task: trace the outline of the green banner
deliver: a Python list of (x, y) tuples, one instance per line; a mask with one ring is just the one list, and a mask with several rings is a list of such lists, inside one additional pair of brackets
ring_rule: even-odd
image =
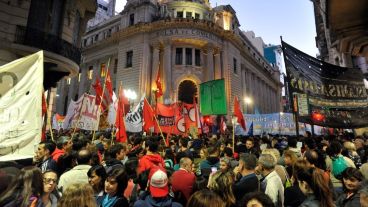
[(210, 81), (200, 84), (200, 110), (203, 116), (204, 115), (222, 115), (227, 114), (227, 107), (225, 89), (225, 83), (224, 79), (220, 79), (216, 80)]

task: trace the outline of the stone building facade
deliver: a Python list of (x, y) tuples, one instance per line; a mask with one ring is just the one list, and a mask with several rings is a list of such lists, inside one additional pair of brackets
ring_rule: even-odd
[(249, 113), (254, 113), (255, 109), (263, 113), (280, 112), (281, 87), (278, 69), (270, 65), (251, 43), (239, 28), (240, 25), (234, 10), (230, 5), (220, 6), (212, 8), (207, 0), (182, 1), (178, 0), (128, 0), (123, 11), (87, 33), (83, 39), (83, 60), (79, 77), (59, 82), (57, 113), (64, 114), (71, 99), (75, 99), (85, 92), (94, 93), (91, 85), (97, 77), (104, 77), (108, 67), (112, 77), (115, 91), (121, 81), (124, 88), (134, 90), (140, 96), (144, 93), (148, 100), (154, 101), (155, 80), (159, 72), (162, 81), (164, 94), (160, 101), (166, 103), (179, 101), (192, 102), (194, 96), (199, 99), (199, 84), (208, 81), (216, 79), (225, 79), (225, 86), (228, 109), (228, 115), (232, 115), (234, 96), (238, 96), (241, 101), (246, 97), (252, 98), (252, 103), (247, 106), (242, 101), (243, 111)]

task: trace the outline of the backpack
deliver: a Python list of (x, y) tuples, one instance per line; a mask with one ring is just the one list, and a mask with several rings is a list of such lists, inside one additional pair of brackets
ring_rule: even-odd
[(348, 167), (346, 161), (343, 156), (338, 156), (333, 158), (332, 159), (332, 173), (336, 179), (342, 180), (342, 172)]

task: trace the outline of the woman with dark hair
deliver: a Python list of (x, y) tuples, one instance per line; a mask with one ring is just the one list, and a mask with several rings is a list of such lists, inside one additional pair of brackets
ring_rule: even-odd
[(103, 195), (105, 181), (107, 177), (106, 171), (104, 167), (100, 165), (94, 165), (96, 166), (92, 166), (87, 173), (88, 177), (88, 181), (89, 183), (92, 187), (94, 191), (94, 194), (96, 197), (100, 195), (100, 196)]
[(40, 198), (43, 192), (43, 179), (41, 170), (39, 168), (32, 166), (28, 166), (30, 167), (25, 167), (21, 170), (19, 174), (8, 187), (0, 196), (0, 206), (5, 207), (11, 207), (15, 206), (19, 207), (42, 206), (42, 202)]
[(253, 192), (246, 194), (243, 198), (241, 203), (245, 204), (241, 206), (248, 207), (274, 207), (274, 204), (270, 197), (265, 194), (266, 193), (260, 192)]
[(235, 206), (236, 199), (233, 193), (233, 186), (235, 179), (234, 181), (234, 176), (232, 172), (228, 172), (224, 173), (220, 171), (217, 172), (213, 174), (212, 175), (211, 173), (208, 184), (208, 188), (216, 193), (223, 199), (226, 204), (226, 207), (230, 207)]
[(349, 167), (350, 168), (346, 168), (342, 174), (343, 180), (343, 187), (344, 193), (339, 196), (336, 202), (337, 206), (342, 207), (353, 207), (360, 206), (360, 195), (359, 190), (361, 189), (361, 185), (364, 178), (362, 174), (358, 169)]
[(124, 196), (123, 194), (128, 184), (128, 177), (125, 170), (121, 169), (113, 169), (108, 175), (106, 180), (105, 181), (104, 193), (102, 196), (98, 196), (97, 199), (97, 205), (100, 207), (127, 207), (129, 206), (128, 201)]
[(314, 168), (301, 168), (295, 172), (296, 178), (298, 182), (300, 189), (306, 197), (305, 201), (299, 206), (304, 207), (334, 207), (335, 205), (333, 201), (333, 196), (332, 192), (324, 178), (323, 173), (321, 170)]
[(203, 189), (205, 190), (198, 191), (191, 196), (186, 206), (189, 207), (209, 207), (207, 206), (214, 207), (225, 207), (226, 205), (224, 201), (222, 200), (220, 196), (213, 192), (207, 189)]

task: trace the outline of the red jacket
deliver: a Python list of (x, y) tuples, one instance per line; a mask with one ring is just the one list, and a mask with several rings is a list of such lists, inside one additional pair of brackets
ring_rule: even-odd
[(152, 154), (150, 155), (145, 155), (141, 158), (139, 162), (139, 166), (138, 173), (140, 173), (151, 168), (151, 167), (155, 165), (160, 167), (165, 168), (165, 164), (163, 158), (158, 154)]
[(60, 156), (65, 154), (65, 151), (61, 149), (56, 148), (52, 154), (52, 156), (51, 154), (53, 160), (56, 162), (58, 162), (58, 160)]
[(172, 188), (173, 192), (181, 192), (187, 200), (189, 199), (191, 195), (193, 190), (193, 186), (195, 182), (196, 178), (194, 174), (195, 173), (189, 172), (183, 169), (179, 169), (178, 171), (174, 172), (171, 178), (171, 180)]

